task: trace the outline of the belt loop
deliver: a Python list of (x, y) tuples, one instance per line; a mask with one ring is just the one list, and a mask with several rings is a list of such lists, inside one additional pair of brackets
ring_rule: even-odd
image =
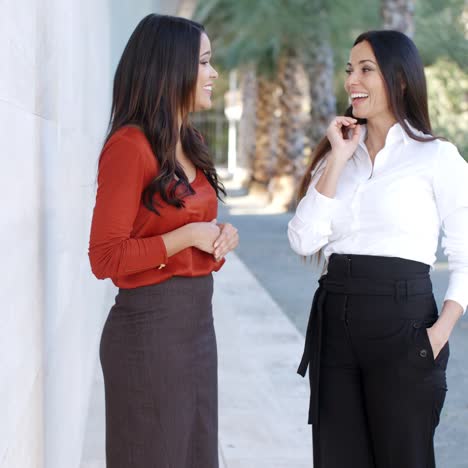
[(349, 254), (346, 258), (347, 264), (347, 276), (350, 277), (351, 275), (351, 269), (352, 259), (350, 255)]
[(405, 301), (408, 299), (408, 281), (406, 280), (398, 280), (396, 281), (395, 282), (395, 291), (394, 295), (396, 303), (400, 303), (403, 297)]

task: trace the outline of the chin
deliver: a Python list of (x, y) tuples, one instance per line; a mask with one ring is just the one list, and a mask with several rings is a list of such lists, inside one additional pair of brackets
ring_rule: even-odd
[(204, 101), (202, 102), (198, 102), (196, 106), (196, 111), (201, 111), (208, 110), (212, 108), (212, 102), (210, 101)]
[(360, 111), (353, 108), (352, 110), (352, 114), (354, 118), (362, 119), (366, 119), (368, 118), (366, 113), (364, 112), (360, 112)]

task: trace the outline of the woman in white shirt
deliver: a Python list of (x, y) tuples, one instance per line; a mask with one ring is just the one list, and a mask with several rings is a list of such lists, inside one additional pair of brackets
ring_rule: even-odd
[[(327, 273), (320, 279), (311, 310), (304, 353), (298, 372), (304, 376), (308, 366), (311, 389), (309, 421), (313, 426), (314, 468), (435, 468), (433, 438), (447, 390), (445, 372), (449, 354), (448, 337), (468, 303), (468, 166), (451, 143), (433, 136), (428, 113), (426, 86), (422, 62), (413, 41), (397, 31), (372, 31), (359, 35), (351, 51), (344, 85), (352, 103), (344, 116), (336, 117), (329, 126), (326, 136), (317, 147), (300, 189), (300, 202), (287, 230), (291, 246), (300, 255), (319, 255), (325, 257)], [(433, 297), (429, 271), (435, 260), (439, 231), (442, 226), (444, 235), (443, 244), (449, 261), (450, 281), (440, 316)]]

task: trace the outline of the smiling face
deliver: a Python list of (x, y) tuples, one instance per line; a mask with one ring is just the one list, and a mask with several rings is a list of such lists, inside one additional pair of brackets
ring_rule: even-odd
[(351, 101), (354, 117), (368, 120), (393, 118), (393, 114), (390, 108), (384, 80), (373, 51), (370, 45), (367, 41), (363, 41), (354, 46), (351, 50), (350, 57), (346, 70), (348, 76), (345, 82), (345, 89)]
[(206, 110), (212, 108), (212, 93), (214, 80), (217, 80), (218, 74), (214, 68), (210, 65), (211, 53), (211, 47), (209, 37), (204, 33), (202, 32), (200, 42), (200, 51), (199, 64), (196, 88), (195, 101), (195, 107), (194, 111)]

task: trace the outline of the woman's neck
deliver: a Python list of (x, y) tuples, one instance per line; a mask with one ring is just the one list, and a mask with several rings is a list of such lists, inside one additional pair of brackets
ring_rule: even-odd
[(398, 121), (392, 116), (388, 116), (382, 119), (373, 119), (367, 121), (367, 133), (365, 141), (368, 151), (372, 161), (374, 160), (377, 153), (384, 147), (387, 135), (390, 128)]
[(176, 147), (176, 158), (178, 159), (182, 158), (184, 153), (183, 154), (183, 149), (182, 144), (180, 140), (180, 138), (177, 142)]
[(181, 139), (180, 137), (182, 124), (182, 119), (180, 115), (179, 114), (178, 121), (178, 138), (176, 146), (176, 158), (179, 160), (183, 159), (184, 155), (183, 156), (183, 151)]

